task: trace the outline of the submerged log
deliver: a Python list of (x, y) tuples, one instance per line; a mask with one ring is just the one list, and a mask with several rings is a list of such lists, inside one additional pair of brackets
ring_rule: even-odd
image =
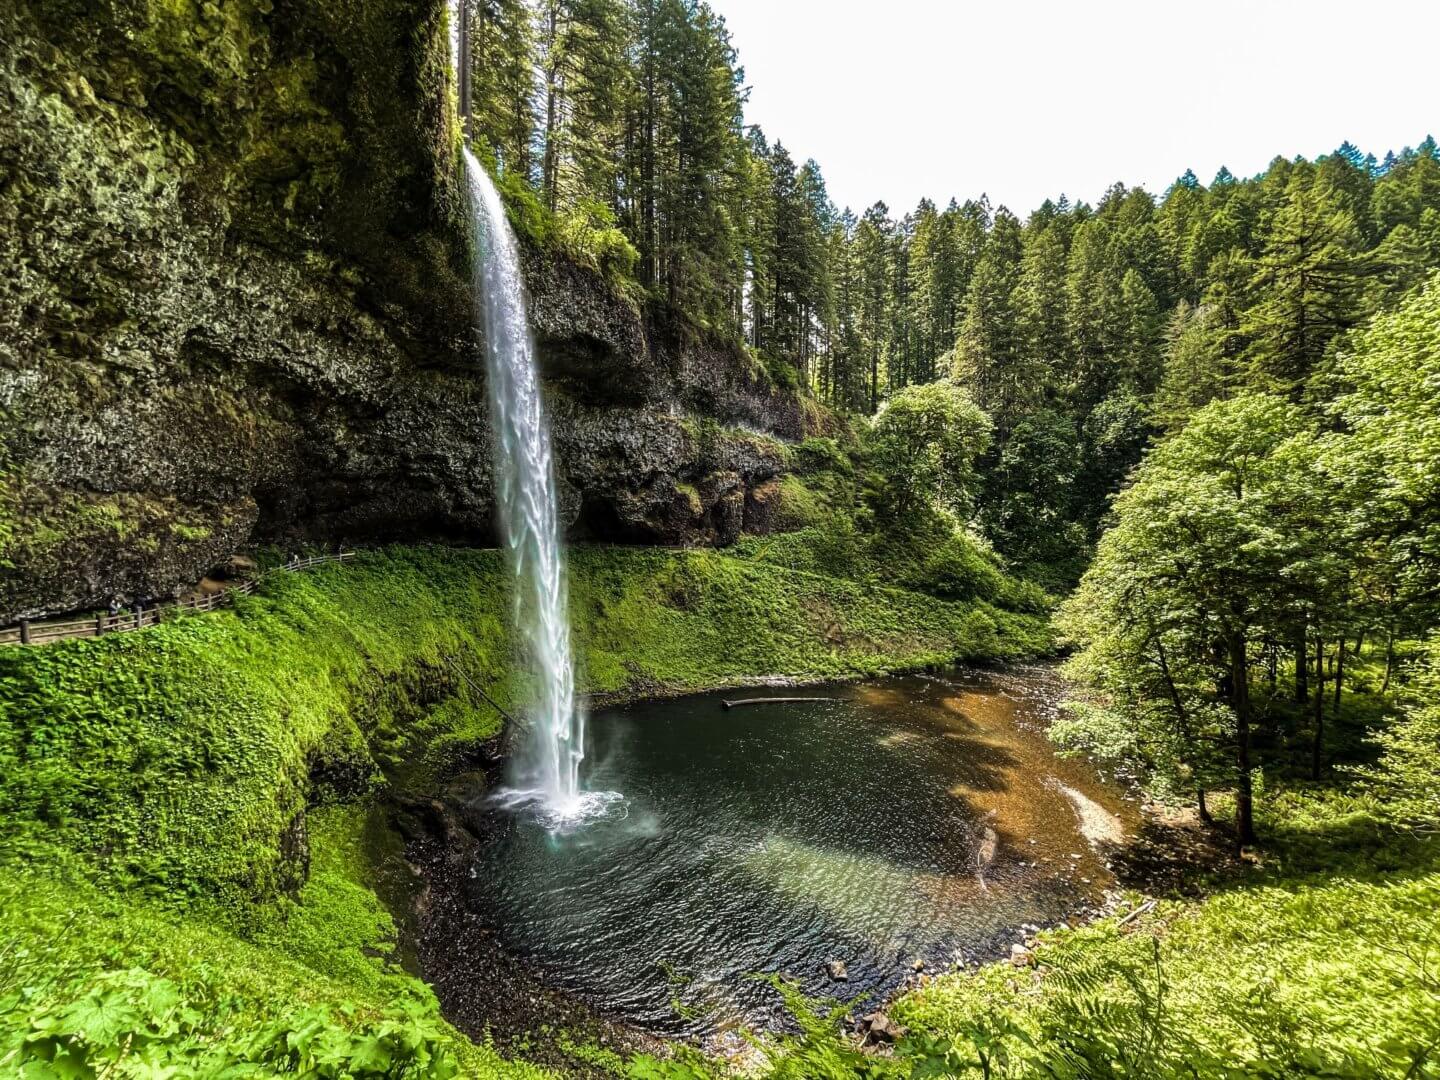
[(835, 701), (840, 699), (833, 697), (811, 696), (784, 696), (778, 697), (755, 698), (730, 700), (722, 700), (722, 707), (727, 710), (737, 707), (750, 705), (780, 703), (807, 702)]
[(982, 841), (976, 853), (976, 877), (982, 892), (989, 892), (985, 875), (994, 859), (998, 849), (998, 834), (991, 824), (998, 813), (993, 809), (984, 815), (981, 821), (985, 822)]

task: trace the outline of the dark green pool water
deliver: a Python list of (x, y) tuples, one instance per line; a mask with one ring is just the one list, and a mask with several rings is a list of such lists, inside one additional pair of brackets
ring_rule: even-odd
[[(568, 835), (556, 835), (525, 816), (509, 817), (474, 872), (470, 902), (506, 946), (552, 984), (572, 991), (602, 1011), (667, 1034), (711, 1035), (743, 1025), (773, 1027), (785, 1021), (777, 993), (752, 973), (789, 973), (813, 994), (884, 994), (912, 975), (917, 957), (931, 970), (1005, 951), (1023, 924), (1052, 924), (1098, 896), (1109, 881), (1103, 850), (1122, 836), (1127, 805), (1082, 765), (1056, 759), (1042, 732), (1058, 688), (1048, 670), (908, 679), (796, 692), (832, 695), (840, 700), (722, 709), (721, 698), (765, 696), (763, 691), (692, 697), (607, 711), (593, 717), (589, 786), (624, 793), (623, 808)], [(843, 960), (850, 978), (837, 984), (824, 969), (829, 960)]]

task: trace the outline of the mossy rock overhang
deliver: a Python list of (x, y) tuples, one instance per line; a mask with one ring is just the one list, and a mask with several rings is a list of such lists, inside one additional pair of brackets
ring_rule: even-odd
[[(10, 181), (0, 186), (0, 257), (10, 269), (0, 289), (0, 621), (102, 605), (111, 597), (162, 596), (191, 585), (233, 550), (257, 543), (484, 542), (494, 535), (487, 414), (473, 337), (466, 234), (448, 82), (444, 3), (137, 0), (34, 0), (0, 9), (0, 154)], [(773, 384), (737, 343), (714, 339), (551, 254), (529, 251), (525, 270), (554, 412), (563, 502), (577, 535), (645, 542), (724, 543), (746, 526), (749, 495), (788, 467), (786, 443), (829, 422), (813, 403)]]
[[(17, 73), (41, 93), (56, 93), (68, 108), (70, 123), (94, 138), (120, 134), (119, 157), (150, 179), (156, 198), (148, 216), (137, 200), (128, 204), (141, 246), (148, 228), (172, 232), (219, 224), (221, 241), (246, 241), (306, 262), (307, 270), (332, 272), (348, 286), (357, 302), (382, 312), (413, 349), (429, 354), (455, 346), (469, 325), (468, 262), (461, 226), (464, 200), (454, 168), (454, 124), (448, 108), (444, 0), (227, 0), (223, 3), (187, 0), (21, 0), (7, 19), (6, 37), (15, 45), (7, 81), (13, 94)], [(99, 211), (107, 185), (122, 190), (130, 176), (105, 173), (107, 162), (97, 157), (91, 177), (56, 176), (66, 186), (90, 187)], [(31, 125), (21, 102), (10, 122), (21, 134)], [(160, 146), (122, 138), (142, 132), (160, 137)], [(53, 112), (61, 103), (40, 101), (38, 107)], [(81, 162), (55, 161), (57, 172)], [(166, 204), (173, 183), (177, 200)]]

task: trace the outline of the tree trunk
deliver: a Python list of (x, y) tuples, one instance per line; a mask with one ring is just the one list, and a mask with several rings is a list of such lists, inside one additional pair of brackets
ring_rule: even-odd
[(1317, 677), (1314, 700), (1314, 728), (1312, 748), (1311, 774), (1312, 780), (1319, 780), (1321, 775), (1324, 727), (1324, 695), (1325, 680), (1323, 639), (1317, 633), (1316, 652), (1315, 656)]
[(1337, 642), (1337, 658), (1335, 670), (1334, 705), (1334, 712), (1338, 721), (1341, 706), (1345, 653), (1345, 642), (1343, 636)]
[(653, 285), (656, 281), (658, 261), (657, 255), (655, 182), (656, 178), (657, 67), (656, 18), (655, 3), (647, 3), (644, 10), (646, 39), (645, 44), (643, 125), (641, 154), (642, 180), (641, 221), (642, 226), (641, 261), (641, 279), (644, 284)]
[(471, 111), (472, 52), (470, 18), (470, 0), (464, 0), (459, 4), (457, 64), (457, 91), (459, 119), (466, 137), (470, 136), (470, 127), (469, 122)]
[(557, 89), (553, 79), (547, 83), (546, 100), (546, 118), (545, 147), (542, 162), (542, 188), (547, 209), (554, 214), (558, 204), (558, 157), (556, 125), (557, 119)]
[[(1160, 668), (1176, 717), (1176, 722), (1182, 738), (1187, 745), (1187, 758), (1190, 747), (1194, 745), (1194, 739), (1188, 715), (1168, 664), (1168, 656), (1164, 646), (1163, 638), (1157, 636), (1155, 640)], [(1207, 808), (1205, 788), (1197, 786), (1197, 807), (1201, 821), (1210, 824), (1213, 820)]]
[(878, 411), (878, 351), (872, 347), (871, 366), (871, 410), (872, 414)]
[(1230, 635), (1227, 643), (1229, 660), (1229, 688), (1237, 722), (1237, 765), (1236, 828), (1237, 842), (1241, 847), (1253, 845), (1256, 841), (1253, 817), (1253, 799), (1250, 745), (1250, 707), (1246, 637), (1238, 631)]
[(542, 164), (542, 191), (547, 209), (554, 213), (558, 203), (558, 172), (557, 123), (559, 70), (555, 55), (558, 35), (558, 4), (552, 0), (549, 6), (546, 47), (547, 51), (544, 73), (546, 86), (544, 142)]
[(1294, 699), (1296, 703), (1302, 705), (1308, 703), (1309, 698), (1308, 687), (1308, 649), (1305, 629), (1302, 624), (1294, 644), (1293, 652), (1295, 659), (1294, 688)]

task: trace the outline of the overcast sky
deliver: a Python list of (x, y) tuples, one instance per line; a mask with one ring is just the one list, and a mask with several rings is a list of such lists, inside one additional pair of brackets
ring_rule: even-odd
[(1440, 0), (1203, 0), (1092, 0), (1088, 4), (1032, 0), (709, 0), (728, 23), (752, 92), (746, 118), (786, 145), (798, 163), (811, 156), (821, 164), (833, 201), (859, 211), (880, 198), (901, 214), (926, 194), (939, 203), (987, 194), (1023, 217), (1049, 195), (1094, 202), (1115, 179), (1159, 193), (1188, 167), (1207, 183), (1222, 164), (1241, 177), (1261, 171), (1276, 154), (1317, 156), (1348, 140), (1379, 156), (1440, 131)]

